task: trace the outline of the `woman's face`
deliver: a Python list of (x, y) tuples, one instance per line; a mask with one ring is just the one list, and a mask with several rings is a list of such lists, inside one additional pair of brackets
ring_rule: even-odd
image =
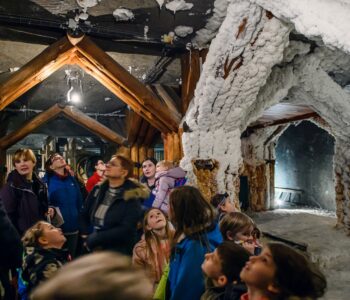
[(147, 229), (150, 230), (157, 230), (165, 228), (167, 223), (166, 219), (163, 213), (157, 209), (153, 209), (148, 213), (147, 220)]
[(155, 177), (156, 170), (156, 166), (155, 165), (152, 161), (148, 160), (147, 160), (143, 162), (142, 166), (142, 170), (144, 175), (147, 179), (151, 179)]
[(242, 270), (240, 274), (241, 279), (249, 286), (253, 287), (267, 291), (272, 291), (271, 289), (274, 285), (275, 280), (276, 266), (273, 260), (270, 250), (266, 247), (259, 256), (251, 256), (249, 260), (245, 266)]
[(21, 156), (19, 160), (15, 161), (15, 168), (19, 174), (25, 177), (30, 178), (32, 175), (35, 164), (32, 160), (28, 160), (23, 156)]
[(112, 158), (106, 165), (106, 169), (104, 174), (108, 179), (112, 178), (116, 179), (121, 178), (125, 178), (127, 174), (127, 171), (123, 168), (119, 159), (117, 158)]
[(65, 160), (61, 155), (57, 154), (51, 158), (51, 163), (50, 167), (52, 170), (56, 170), (61, 168), (65, 168), (67, 164)]

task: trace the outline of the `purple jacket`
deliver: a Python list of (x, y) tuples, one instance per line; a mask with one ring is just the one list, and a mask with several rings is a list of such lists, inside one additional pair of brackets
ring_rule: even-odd
[(48, 209), (48, 197), (46, 185), (41, 181), (37, 175), (33, 172), (33, 181), (29, 182), (15, 170), (8, 175), (7, 183), (2, 188), (0, 192), (0, 199), (3, 203), (6, 211), (11, 221), (21, 236), (29, 227), (30, 227), (40, 220), (45, 220)]
[(160, 209), (167, 214), (169, 209), (168, 207), (169, 203), (169, 191), (174, 188), (176, 179), (182, 178), (186, 176), (185, 172), (181, 167), (176, 167), (165, 171), (157, 172), (155, 176), (156, 180), (155, 199), (152, 206)]

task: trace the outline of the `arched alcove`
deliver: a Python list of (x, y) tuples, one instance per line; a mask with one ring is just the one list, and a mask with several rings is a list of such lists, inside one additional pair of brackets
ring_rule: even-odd
[(329, 133), (316, 125), (308, 121), (304, 121), (295, 126), (291, 124), (277, 140), (277, 144), (275, 150), (276, 159), (275, 164), (275, 195), (274, 208), (282, 208), (309, 207), (325, 209), (335, 211), (335, 195), (334, 180), (333, 161), (335, 140)]

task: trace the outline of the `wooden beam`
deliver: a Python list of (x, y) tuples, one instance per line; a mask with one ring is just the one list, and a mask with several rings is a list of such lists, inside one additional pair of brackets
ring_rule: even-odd
[(39, 114), (27, 122), (19, 129), (15, 131), (10, 133), (6, 136), (0, 139), (0, 149), (4, 149), (4, 150), (8, 148), (22, 139), (36, 129), (47, 122), (55, 117), (62, 111), (60, 107), (56, 104), (50, 108), (43, 112)]
[(311, 112), (311, 113), (304, 114), (296, 116), (289, 118), (285, 118), (277, 120), (270, 122), (268, 122), (247, 127), (247, 129), (248, 131), (265, 128), (267, 127), (279, 125), (289, 123), (296, 121), (313, 118), (318, 117), (320, 116), (315, 112)]
[(160, 96), (167, 106), (170, 112), (174, 117), (177, 121), (179, 123), (181, 122), (181, 118), (182, 118), (181, 114), (178, 109), (174, 101), (161, 84), (156, 84), (154, 85), (153, 85), (157, 92), (159, 96)]
[(142, 122), (142, 117), (134, 112), (135, 111), (129, 110), (127, 118), (127, 125), (126, 123), (127, 129), (127, 137), (128, 143), (131, 147), (136, 141), (137, 135), (140, 130)]
[[(105, 86), (111, 90), (111, 86), (115, 85), (119, 86), (119, 91), (117, 95), (123, 101), (131, 106), (136, 112), (140, 110), (151, 113), (154, 119), (158, 119), (167, 128), (171, 130), (177, 130), (179, 123), (175, 120), (172, 117), (169, 113), (168, 109), (160, 104), (158, 99), (146, 87), (146, 86), (139, 81), (96, 45), (86, 36), (75, 46), (78, 50), (89, 63), (90, 67), (95, 71), (97, 70), (113, 84)], [(136, 108), (134, 102), (128, 103), (130, 97), (135, 99), (138, 103)], [(129, 97), (125, 97), (125, 93), (129, 95)], [(107, 80), (105, 80), (102, 84), (105, 84)]]
[(170, 132), (169, 128), (164, 123), (159, 120), (157, 115), (153, 114), (149, 109), (139, 103), (136, 99), (120, 86), (117, 84), (110, 78), (106, 76), (93, 64), (83, 56), (80, 54), (78, 54), (75, 59), (75, 63), (77, 64), (102, 84), (124, 102), (130, 106), (133, 110), (143, 118), (144, 118), (150, 123), (161, 131), (164, 132)]
[(139, 163), (139, 149), (138, 145), (134, 144), (131, 148), (131, 159), (134, 163), (135, 164), (134, 171), (134, 176), (139, 177), (139, 168), (135, 167), (137, 166), (135, 165)]
[(199, 50), (192, 50), (185, 54), (181, 58), (182, 85), (182, 114), (185, 115), (187, 111), (189, 104), (194, 96), (195, 88), (200, 76), (200, 67), (201, 69), (200, 61)]
[(62, 111), (65, 116), (74, 122), (82, 126), (98, 136), (113, 143), (117, 144), (122, 145), (126, 143), (126, 138), (123, 137), (97, 121), (94, 119), (88, 116), (73, 106), (66, 106)]
[(29, 62), (12, 75), (7, 80), (0, 84), (0, 110), (2, 110), (19, 97), (34, 86), (45, 79), (64, 65), (69, 63), (74, 54), (75, 48), (66, 37), (65, 37), (51, 45)]
[(142, 145), (144, 141), (146, 134), (150, 125), (149, 124), (146, 120), (143, 120), (139, 131), (138, 134), (137, 139), (136, 141), (138, 145)]

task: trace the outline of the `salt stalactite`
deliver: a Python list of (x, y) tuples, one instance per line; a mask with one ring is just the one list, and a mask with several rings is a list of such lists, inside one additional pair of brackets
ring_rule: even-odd
[(113, 11), (113, 15), (118, 23), (118, 21), (127, 21), (132, 20), (134, 19), (134, 15), (132, 11), (128, 9), (124, 8), (119, 8)]
[(252, 4), (248, 1), (231, 1), (228, 7), (226, 17), (216, 37), (212, 42), (200, 79), (197, 86), (192, 106), (188, 111), (185, 120), (193, 132), (183, 134), (184, 157), (180, 164), (191, 174), (192, 168), (190, 163), (193, 158), (212, 158), (219, 161), (219, 168), (217, 178), (219, 191), (233, 191), (235, 179), (238, 175), (239, 167), (242, 162), (240, 143), (240, 137), (242, 129), (241, 119), (245, 112), (256, 100), (259, 90), (266, 82), (273, 66), (283, 59), (283, 51), (287, 44), (290, 27), (277, 19), (256, 5)]
[(184, 10), (188, 10), (192, 9), (193, 5), (193, 3), (188, 3), (183, 0), (173, 0), (173, 1), (166, 3), (165, 7), (169, 10), (173, 12), (174, 14), (178, 11)]
[(193, 33), (193, 27), (180, 25), (180, 26), (175, 27), (175, 29), (174, 30), (176, 35), (183, 38), (183, 37), (187, 37), (186, 36)]
[(99, 0), (76, 0), (77, 3), (80, 7), (85, 8), (90, 8), (95, 6), (101, 1)]
[(160, 8), (161, 9), (164, 3), (164, 0), (156, 0)]

